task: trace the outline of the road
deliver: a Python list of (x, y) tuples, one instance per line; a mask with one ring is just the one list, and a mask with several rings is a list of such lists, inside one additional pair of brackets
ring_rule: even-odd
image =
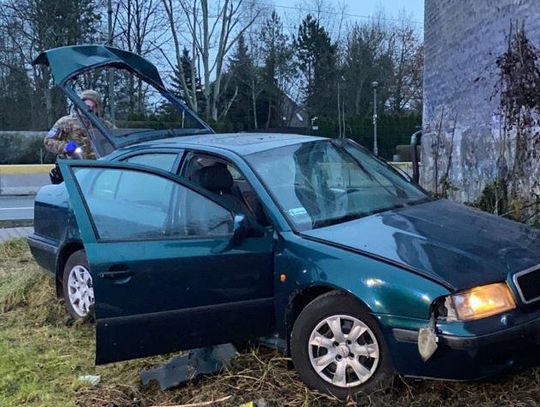
[(34, 201), (34, 196), (0, 196), (0, 220), (29, 219), (33, 219)]

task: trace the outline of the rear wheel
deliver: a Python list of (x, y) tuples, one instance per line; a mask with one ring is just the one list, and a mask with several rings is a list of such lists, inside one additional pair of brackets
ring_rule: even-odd
[(92, 278), (89, 270), (90, 270), (84, 250), (78, 250), (69, 257), (65, 265), (63, 273), (63, 295), (67, 309), (72, 316), (77, 319), (85, 319), (91, 314), (95, 301)]
[(310, 387), (343, 398), (359, 392), (369, 393), (389, 385), (393, 377), (393, 371), (384, 339), (374, 319), (360, 303), (348, 295), (337, 292), (331, 292), (314, 300), (304, 308), (295, 322), (291, 336), (291, 351), (294, 364), (304, 382)]

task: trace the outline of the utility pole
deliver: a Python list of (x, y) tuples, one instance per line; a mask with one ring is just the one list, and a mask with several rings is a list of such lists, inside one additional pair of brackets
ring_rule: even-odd
[[(341, 122), (342, 134), (342, 138), (345, 138), (346, 132), (345, 113), (345, 99), (342, 95), (341, 108), (341, 117), (338, 117), (338, 118)], [(343, 75), (340, 77), (341, 81), (343, 81), (345, 84), (345, 79)]]
[(340, 82), (338, 79), (337, 88), (337, 101), (338, 119), (338, 123), (339, 133), (338, 138), (342, 138), (341, 118), (341, 114), (340, 97)]
[(372, 86), (374, 94), (373, 109), (373, 119), (374, 133), (373, 148), (373, 152), (375, 156), (378, 156), (378, 150), (377, 129), (377, 118), (378, 120), (377, 111), (377, 92), (378, 82), (374, 81), (373, 83), (372, 81)]
[(337, 82), (337, 97), (338, 101), (337, 105), (338, 111), (338, 122), (339, 134), (338, 138), (345, 138), (345, 132), (346, 134), (345, 125), (345, 103), (344, 98), (341, 94), (341, 82), (346, 80), (343, 76), (344, 75), (340, 75)]
[[(113, 68), (109, 68), (108, 89), (109, 113), (110, 119), (113, 124), (115, 124), (114, 94), (113, 84), (114, 78), (114, 73)], [(112, 4), (112, 0), (108, 0), (108, 8), (107, 12), (108, 16), (108, 38), (107, 45), (112, 47), (113, 34), (112, 13), (113, 15)]]

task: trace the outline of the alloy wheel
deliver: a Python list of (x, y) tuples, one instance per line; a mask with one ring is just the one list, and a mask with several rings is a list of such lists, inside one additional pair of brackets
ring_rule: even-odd
[(87, 268), (81, 265), (76, 265), (70, 270), (68, 280), (68, 297), (73, 309), (78, 316), (85, 317), (90, 312), (90, 308), (95, 302), (92, 278)]
[(347, 388), (357, 386), (369, 380), (377, 369), (380, 357), (380, 351), (375, 335), (367, 325), (357, 318), (347, 315), (332, 315), (319, 322), (310, 335), (308, 346), (308, 353), (311, 364), (316, 373), (325, 381), (341, 388)]

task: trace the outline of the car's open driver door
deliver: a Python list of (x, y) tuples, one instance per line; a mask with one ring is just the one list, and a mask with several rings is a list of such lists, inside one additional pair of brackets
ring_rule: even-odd
[(96, 364), (104, 363), (223, 343), (272, 334), (274, 329), (273, 286), (273, 240), (270, 233), (255, 237), (247, 237), (231, 245), (234, 215), (218, 198), (171, 174), (147, 167), (126, 164), (74, 160), (59, 162), (90, 266), (96, 302), (95, 309), (97, 335)]

